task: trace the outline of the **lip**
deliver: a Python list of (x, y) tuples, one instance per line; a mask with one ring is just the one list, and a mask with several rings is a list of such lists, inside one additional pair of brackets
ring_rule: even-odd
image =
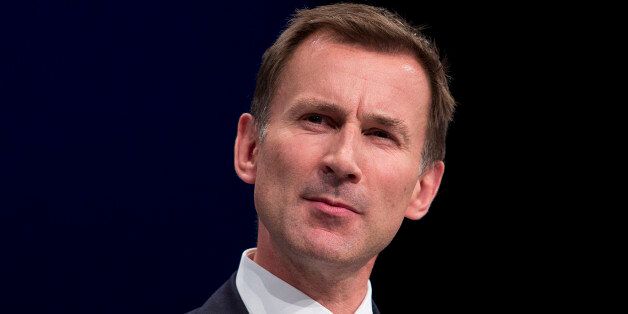
[(338, 216), (343, 216), (351, 212), (357, 214), (361, 214), (358, 210), (351, 206), (339, 200), (334, 200), (329, 198), (323, 197), (309, 197), (304, 199), (314, 203), (318, 203), (317, 204), (316, 208), (331, 215)]

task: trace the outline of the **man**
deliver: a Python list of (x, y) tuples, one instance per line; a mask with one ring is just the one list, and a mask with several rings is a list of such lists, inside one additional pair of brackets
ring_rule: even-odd
[(247, 183), (255, 185), (254, 199), (259, 221), (257, 247), (244, 252), (237, 272), (195, 313), (379, 313), (371, 298), (370, 275), (378, 254), (390, 243), (405, 217), (416, 220), (424, 216), (436, 194), (443, 175), (446, 131), (454, 109), (454, 101), (449, 92), (446, 74), (435, 50), (430, 43), (398, 17), (383, 9), (358, 4), (339, 4), (298, 11), (275, 43), (265, 52), (258, 76), (251, 114), (245, 113), (239, 118), (234, 162), (237, 175)]

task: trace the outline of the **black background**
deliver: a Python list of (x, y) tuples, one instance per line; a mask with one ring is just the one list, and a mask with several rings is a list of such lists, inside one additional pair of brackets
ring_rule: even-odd
[[(238, 116), (248, 109), (262, 52), (273, 42), (294, 9), (325, 3), (318, 1), (275, 2), (141, 1), (39, 1), (13, 6), (3, 4), (0, 127), (2, 254), (2, 312), (99, 313), (181, 313), (199, 306), (236, 269), (242, 250), (255, 246), (256, 229), (251, 187), (238, 180), (233, 169), (232, 152)], [(553, 214), (542, 211), (555, 205), (543, 197), (553, 193), (541, 183), (551, 177), (543, 167), (548, 158), (538, 152), (553, 144), (552, 135), (541, 132), (547, 122), (544, 87), (538, 84), (546, 59), (555, 57), (546, 45), (563, 31), (548, 24), (555, 17), (541, 6), (455, 6), (450, 3), (407, 4), (400, 1), (369, 1), (394, 10), (417, 25), (427, 24), (426, 34), (433, 38), (450, 65), (451, 89), (459, 105), (449, 132), (445, 179), (430, 212), (422, 221), (405, 221), (395, 241), (380, 255), (371, 279), (375, 301), (384, 313), (438, 308), (501, 309), (501, 301), (519, 308), (555, 299), (553, 287), (567, 278), (547, 255), (560, 249), (555, 238), (538, 239), (548, 233), (544, 218)], [(556, 266), (556, 271), (540, 280), (541, 273)]]

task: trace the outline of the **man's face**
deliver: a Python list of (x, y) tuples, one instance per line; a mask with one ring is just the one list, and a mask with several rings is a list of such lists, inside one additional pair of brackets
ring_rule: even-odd
[[(255, 168), (255, 204), (260, 220), (260, 228), (266, 229), (273, 244), (285, 252), (321, 261), (348, 264), (371, 259), (390, 243), (409, 211), (409, 206), (419, 191), (420, 158), (424, 142), (430, 93), (427, 75), (421, 65), (409, 54), (389, 54), (370, 51), (359, 46), (337, 43), (320, 34), (314, 34), (301, 43), (284, 69), (272, 103), (269, 121), (264, 139), (252, 152)], [(425, 213), (413, 213), (413, 218), (417, 219)]]

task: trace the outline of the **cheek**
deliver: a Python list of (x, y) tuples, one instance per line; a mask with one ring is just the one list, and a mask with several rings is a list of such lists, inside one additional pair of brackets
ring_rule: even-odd
[(315, 159), (315, 152), (311, 150), (312, 145), (305, 145), (306, 142), (294, 137), (282, 136), (277, 136), (266, 141), (259, 160), (258, 175), (262, 181), (270, 183), (277, 187), (283, 186), (283, 189), (294, 187), (299, 187), (298, 181), (303, 181), (308, 179), (312, 168), (316, 164)]
[[(379, 159), (379, 162), (371, 162), (372, 169), (370, 178), (365, 178), (370, 181), (370, 188), (378, 192), (372, 194), (380, 198), (377, 200), (381, 207), (379, 212), (383, 219), (401, 220), (411, 200), (411, 197), (416, 183), (418, 172), (418, 165), (414, 166), (411, 162), (388, 157)], [(380, 162), (386, 159), (389, 162)]]
[(378, 205), (372, 217), (370, 223), (377, 231), (373, 230), (373, 234), (379, 234), (382, 240), (385, 240), (386, 245), (392, 240), (398, 231), (404, 219), (406, 210), (411, 199), (412, 189), (406, 175), (401, 174), (397, 168), (395, 171), (384, 171), (382, 176), (378, 178), (380, 183), (376, 188), (376, 193), (372, 193), (373, 196), (377, 195), (379, 199), (376, 201)]

